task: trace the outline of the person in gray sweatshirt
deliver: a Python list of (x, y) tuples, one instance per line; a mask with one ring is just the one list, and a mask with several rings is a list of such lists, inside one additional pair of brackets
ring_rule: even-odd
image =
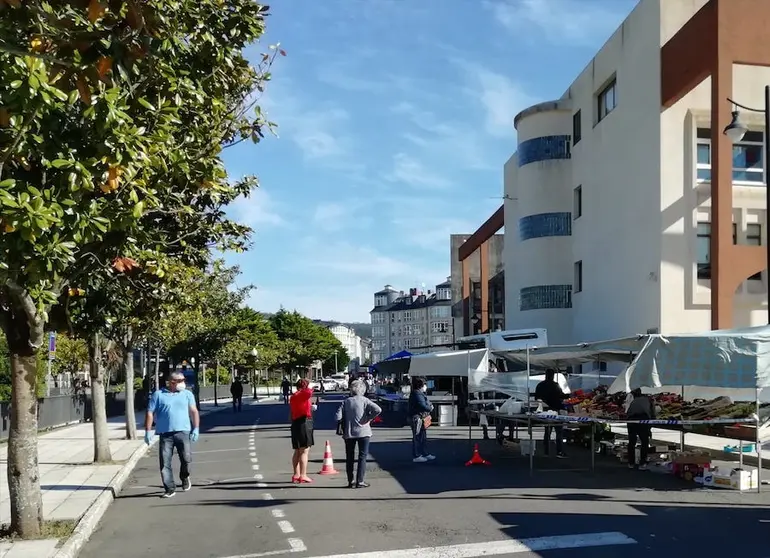
[[(370, 440), (372, 435), (371, 422), (383, 411), (378, 405), (365, 397), (366, 385), (363, 380), (357, 379), (352, 381), (349, 387), (351, 394), (338, 408), (336, 414), (336, 420), (342, 422), (342, 429), (346, 450), (346, 469), (349, 488), (366, 488), (371, 486), (365, 482), (366, 464)], [(358, 445), (358, 463), (354, 482), (355, 450)]]

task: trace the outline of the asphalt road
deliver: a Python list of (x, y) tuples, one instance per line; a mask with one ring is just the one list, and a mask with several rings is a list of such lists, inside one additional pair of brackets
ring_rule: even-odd
[(431, 464), (412, 464), (408, 430), (378, 428), (372, 443), (368, 489), (347, 490), (341, 439), (334, 435), (333, 414), (338, 402), (322, 402), (316, 417), (316, 446), (311, 455), (311, 474), (320, 470), (325, 439), (331, 440), (338, 476), (315, 476), (314, 485), (292, 486), (287, 419), (288, 407), (280, 403), (249, 404), (240, 415), (227, 410), (205, 416), (202, 436), (195, 448), (192, 491), (168, 500), (161, 499), (156, 450), (139, 463), (130, 484), (113, 504), (81, 556), (85, 558), (132, 558), (143, 555), (170, 558), (259, 558), (263, 556), (386, 558), (473, 558), (479, 556), (570, 558), (633, 558), (697, 556), (728, 556), (738, 551), (747, 556), (770, 557), (770, 495), (697, 488), (666, 475), (630, 471), (609, 458), (600, 459), (595, 473), (584, 471), (589, 456), (575, 448), (567, 460), (537, 459), (535, 476), (529, 474), (526, 461), (506, 455), (492, 442), (481, 442), (481, 454), (492, 462), (492, 466), (464, 467), (470, 453), (465, 429), (431, 429), (431, 451), (439, 458)]

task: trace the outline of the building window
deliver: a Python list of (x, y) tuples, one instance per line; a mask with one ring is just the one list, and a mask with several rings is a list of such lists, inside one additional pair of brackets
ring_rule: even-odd
[(573, 145), (575, 145), (582, 139), (581, 116), (582, 118), (581, 110), (578, 110), (573, 116)]
[(598, 93), (597, 98), (597, 105), (598, 113), (597, 122), (599, 122), (615, 109), (617, 105), (617, 98), (616, 81), (614, 78), (607, 86)]
[[(746, 234), (746, 244), (753, 246), (762, 246), (762, 230), (760, 224), (748, 224)], [(749, 280), (762, 281), (762, 276), (761, 271), (749, 277)]]
[(711, 226), (709, 222), (698, 222), (696, 232), (696, 252), (697, 274), (698, 279), (711, 279), (710, 254), (710, 248)]
[(577, 219), (582, 216), (582, 186), (577, 186), (573, 192), (573, 218)]
[(582, 281), (583, 277), (582, 270), (583, 272), (582, 260), (574, 263), (574, 282), (573, 284), (575, 293), (578, 293), (582, 291)]
[[(732, 177), (733, 183), (749, 185), (764, 185), (764, 168), (763, 159), (764, 133), (755, 131), (748, 131), (740, 142), (734, 144), (732, 148), (733, 162)], [(711, 182), (711, 130), (707, 128), (698, 128), (696, 134), (697, 138), (696, 149), (696, 177), (698, 182)]]
[(449, 330), (449, 322), (433, 322), (431, 328), (433, 333), (447, 333)]

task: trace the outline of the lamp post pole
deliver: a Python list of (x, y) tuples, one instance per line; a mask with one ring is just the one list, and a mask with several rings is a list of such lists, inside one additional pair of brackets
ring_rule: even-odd
[(748, 130), (747, 126), (740, 121), (738, 108), (751, 112), (764, 114), (764, 153), (763, 168), (766, 204), (766, 210), (764, 227), (765, 237), (764, 241), (767, 261), (766, 281), (768, 293), (767, 321), (770, 325), (770, 231), (768, 227), (770, 223), (770, 199), (769, 172), (768, 166), (770, 162), (770, 85), (766, 85), (764, 91), (764, 109), (755, 109), (739, 104), (730, 98), (726, 99), (736, 107), (732, 115), (732, 122), (725, 128), (723, 133), (729, 137), (734, 143), (740, 141)]
[(255, 401), (258, 400), (257, 375), (257, 369), (256, 371), (258, 353), (257, 349), (253, 348), (250, 353), (252, 357), (253, 361), (252, 385), (253, 391), (253, 398)]

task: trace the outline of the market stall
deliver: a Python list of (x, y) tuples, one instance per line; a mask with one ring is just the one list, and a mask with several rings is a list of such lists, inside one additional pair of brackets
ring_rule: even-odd
[[(483, 410), (480, 414), (518, 424), (526, 424), (529, 435), (529, 447), (533, 449), (532, 430), (533, 425), (590, 423), (600, 425), (639, 423), (682, 432), (682, 447), (684, 431), (753, 441), (756, 445), (761, 470), (761, 441), (759, 425), (768, 418), (766, 410), (761, 408), (760, 390), (770, 382), (770, 327), (746, 329), (673, 336), (647, 335), (572, 346), (555, 346), (494, 353), (516, 364), (526, 364), (525, 389), (521, 389), (522, 373), (497, 374), (495, 378), (479, 373), (472, 375), (473, 385), (486, 388), (493, 385), (496, 390), (525, 400), (519, 407), (505, 412)], [(530, 380), (533, 369), (562, 368), (596, 360), (626, 362), (629, 366), (613, 383), (612, 387), (603, 386), (591, 391), (576, 391), (568, 402), (568, 413), (561, 415), (541, 411), (529, 402)], [(625, 420), (623, 406), (627, 392), (637, 387), (652, 388), (656, 405), (662, 409), (657, 420), (633, 421)], [(703, 399), (688, 401), (684, 396), (688, 389), (719, 389), (723, 394), (709, 400)], [(754, 392), (753, 403), (742, 402), (738, 398)], [(591, 434), (592, 469), (594, 465), (595, 436)], [(758, 472), (755, 484), (759, 488), (762, 482)], [(531, 470), (534, 452), (529, 451)], [(740, 442), (741, 456), (744, 447)]]

